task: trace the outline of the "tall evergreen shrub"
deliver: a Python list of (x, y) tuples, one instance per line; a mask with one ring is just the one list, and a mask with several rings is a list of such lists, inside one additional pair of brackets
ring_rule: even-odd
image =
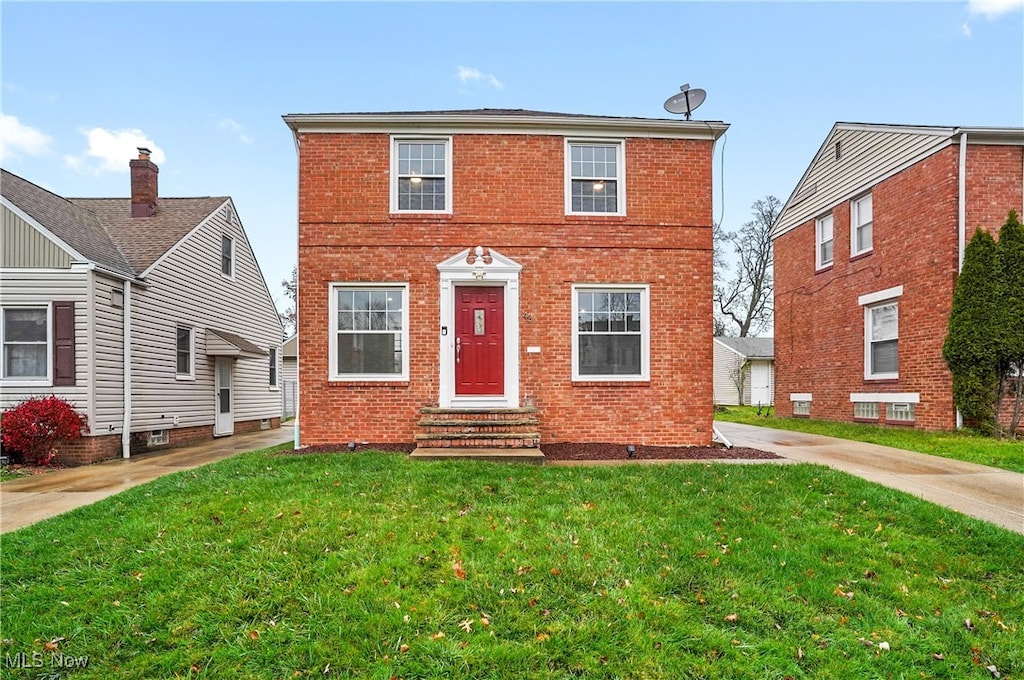
[(1000, 316), (998, 326), (1000, 352), (999, 369), (1000, 385), (999, 404), (1003, 398), (1013, 399), (1009, 429), (1011, 434), (1019, 428), (1024, 407), (1024, 229), (1015, 211), (1010, 211), (1006, 222), (1000, 230), (998, 247), (1001, 296), (999, 307)]

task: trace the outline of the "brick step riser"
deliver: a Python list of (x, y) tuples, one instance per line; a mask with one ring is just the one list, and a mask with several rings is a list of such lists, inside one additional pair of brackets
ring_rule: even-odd
[(451, 420), (463, 422), (515, 421), (525, 419), (530, 419), (529, 414), (491, 413), (482, 413), (478, 414), (470, 413), (445, 413), (439, 414), (433, 413), (431, 414), (423, 414), (423, 420), (430, 422), (434, 421)]
[(424, 419), (418, 422), (418, 426), (422, 428), (439, 427), (461, 427), (465, 428), (502, 426), (509, 427), (525, 427), (536, 429), (540, 423), (539, 419), (534, 418), (522, 419), (508, 419), (478, 420), (459, 418), (447, 418), (445, 419)]
[(481, 448), (496, 449), (522, 449), (539, 448), (540, 444), (539, 439), (528, 438), (486, 439), (459, 439), (435, 438), (421, 438), (417, 436), (417, 445), (424, 448), (453, 449), (477, 449)]
[(492, 425), (480, 425), (472, 427), (468, 427), (464, 425), (457, 426), (437, 426), (421, 427), (419, 431), (423, 434), (441, 436), (439, 435), (486, 434), (508, 434), (525, 436), (537, 431), (535, 427)]

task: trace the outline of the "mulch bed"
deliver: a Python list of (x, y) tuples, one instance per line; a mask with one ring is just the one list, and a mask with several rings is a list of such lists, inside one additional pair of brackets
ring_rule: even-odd
[[(735, 447), (730, 449), (717, 445), (705, 447), (691, 446), (641, 446), (636, 446), (635, 460), (768, 460), (781, 458), (772, 453), (750, 448)], [(606, 443), (550, 443), (541, 445), (541, 450), (549, 461), (587, 461), (630, 460), (626, 445)], [(346, 444), (326, 444), (305, 447), (295, 451), (285, 451), (286, 454), (334, 453), (344, 453), (348, 451)], [(358, 444), (355, 451), (371, 450), (410, 453), (416, 448), (414, 444)]]

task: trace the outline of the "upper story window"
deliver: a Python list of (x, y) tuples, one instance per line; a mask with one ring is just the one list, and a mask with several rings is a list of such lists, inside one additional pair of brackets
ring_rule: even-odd
[(221, 262), (221, 271), (223, 276), (230, 278), (234, 278), (234, 239), (226, 235), (222, 235)]
[(851, 257), (870, 251), (873, 246), (873, 209), (872, 194), (853, 200), (851, 207)]
[(451, 213), (451, 138), (431, 139), (408, 139), (394, 138), (392, 145), (391, 212)]
[(567, 140), (566, 167), (566, 213), (571, 214), (625, 214), (624, 146), (622, 141), (604, 142)]
[(576, 320), (573, 332), (573, 380), (649, 380), (649, 343), (650, 333), (648, 299), (648, 288), (644, 286), (585, 286), (573, 287), (573, 315)]
[(190, 327), (176, 326), (176, 377), (180, 379), (192, 379), (194, 375), (194, 329)]
[(407, 380), (409, 373), (407, 284), (332, 284), (331, 289), (330, 330), (331, 337), (330, 358), (330, 380)]
[(278, 388), (278, 348), (272, 346), (269, 350), (269, 371), (268, 382), (270, 388)]
[(819, 269), (829, 266), (833, 263), (833, 248), (834, 244), (833, 231), (833, 216), (830, 214), (816, 220), (816, 268)]
[(4, 307), (0, 327), (0, 336), (2, 336), (3, 372), (3, 379), (49, 382), (50, 349), (49, 308), (45, 307)]

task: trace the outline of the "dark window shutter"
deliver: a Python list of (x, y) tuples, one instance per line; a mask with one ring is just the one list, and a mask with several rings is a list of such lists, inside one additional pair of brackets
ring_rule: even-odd
[(74, 302), (68, 302), (54, 301), (53, 306), (53, 386), (76, 386), (75, 346), (75, 315)]

